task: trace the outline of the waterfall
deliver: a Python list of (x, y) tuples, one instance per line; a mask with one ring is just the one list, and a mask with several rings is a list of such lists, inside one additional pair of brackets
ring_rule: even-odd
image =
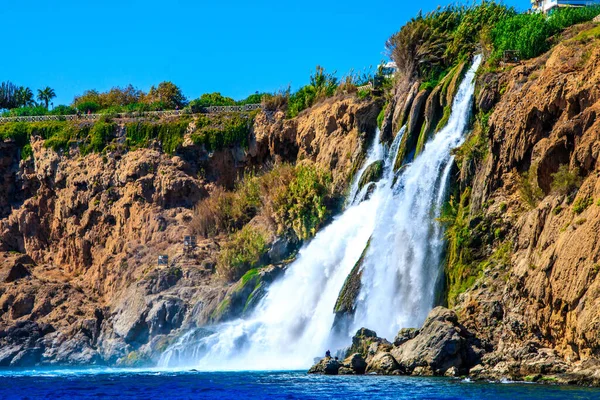
[(393, 188), (388, 186), (376, 222), (372, 240), (363, 263), (362, 284), (354, 320), (354, 328), (367, 327), (376, 331), (381, 336), (392, 339), (401, 327), (419, 327), (434, 305), (436, 290), (441, 272), (440, 267), (444, 244), (442, 226), (437, 222), (445, 196), (453, 160), (451, 150), (463, 142), (472, 104), (474, 89), (474, 77), (482, 57), (477, 56), (459, 88), (453, 102), (452, 113), (446, 126), (427, 143), (423, 151), (404, 171)]
[[(435, 135), (415, 161), (404, 169), (400, 176), (395, 176), (393, 166), (404, 130), (399, 131), (388, 150), (380, 143), (378, 133), (367, 154), (367, 160), (352, 183), (347, 208), (300, 250), (297, 259), (288, 268), (282, 277), (273, 283), (250, 317), (188, 332), (165, 351), (158, 364), (162, 367), (189, 367), (206, 370), (254, 370), (304, 369), (312, 365), (313, 357), (349, 344), (349, 335), (342, 338), (331, 333), (334, 320), (333, 309), (343, 284), (371, 238), (371, 243), (363, 264), (362, 286), (353, 323), (355, 328), (364, 326), (377, 331), (380, 335), (392, 338), (400, 327), (411, 327), (420, 324), (433, 305), (443, 249), (442, 231), (437, 221), (452, 164), (451, 149), (459, 145), (464, 139), (474, 88), (474, 75), (481, 60), (478, 55), (460, 86), (453, 105), (453, 110), (447, 126)], [(358, 180), (370, 163), (384, 158), (384, 175), (369, 198), (363, 201), (358, 189)]]

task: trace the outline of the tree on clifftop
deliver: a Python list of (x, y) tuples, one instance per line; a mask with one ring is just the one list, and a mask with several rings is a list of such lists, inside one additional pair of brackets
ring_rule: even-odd
[(144, 96), (144, 102), (148, 104), (158, 103), (162, 103), (166, 109), (182, 108), (187, 105), (187, 100), (178, 86), (169, 81), (159, 83), (158, 87), (152, 86), (150, 90), (146, 96)]

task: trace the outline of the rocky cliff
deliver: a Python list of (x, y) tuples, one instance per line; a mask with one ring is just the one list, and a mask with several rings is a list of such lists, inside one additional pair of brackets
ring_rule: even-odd
[[(223, 236), (200, 239), (193, 250), (184, 253), (183, 241), (195, 212), (195, 205), (219, 187), (229, 188), (246, 173), (278, 163), (305, 160), (331, 171), (335, 183), (342, 191), (362, 155), (367, 139), (373, 134), (380, 105), (375, 101), (359, 101), (352, 97), (338, 98), (319, 104), (293, 120), (285, 120), (282, 113), (258, 114), (246, 147), (236, 146), (209, 152), (201, 145), (195, 145), (188, 135), (172, 156), (164, 152), (158, 140), (136, 151), (118, 146), (125, 124), (121, 123), (116, 134), (115, 145), (98, 154), (82, 155), (76, 143), (67, 151), (54, 151), (39, 136), (30, 138), (34, 157), (20, 161), (20, 149), (13, 141), (0, 142), (0, 366), (21, 366), (59, 364), (109, 364), (132, 365), (151, 361), (175, 336), (178, 329), (202, 325), (210, 321), (217, 307), (232, 293), (231, 284), (215, 275), (214, 266)], [(157, 266), (158, 255), (168, 255), (168, 265)]]
[[(600, 347), (599, 343), (600, 261), (599, 233), (600, 219), (600, 124), (597, 119), (600, 108), (600, 49), (597, 23), (574, 26), (563, 33), (560, 43), (547, 53), (537, 58), (479, 72), (472, 131), (463, 146), (455, 150), (457, 164), (451, 197), (441, 222), (446, 223), (448, 246), (445, 269), (446, 287), (441, 303), (450, 306), (454, 311), (438, 308), (432, 311), (424, 326), (401, 331), (393, 344), (359, 330), (349, 353), (360, 353), (367, 363), (366, 371), (387, 374), (470, 376), (479, 379), (508, 379), (556, 383), (599, 384)], [(390, 135), (406, 122), (408, 135), (427, 132), (431, 115), (427, 106), (436, 90), (427, 93), (417, 90), (419, 82), (399, 81), (388, 107), (384, 127)], [(402, 142), (408, 150), (403, 155), (418, 151), (418, 138)]]

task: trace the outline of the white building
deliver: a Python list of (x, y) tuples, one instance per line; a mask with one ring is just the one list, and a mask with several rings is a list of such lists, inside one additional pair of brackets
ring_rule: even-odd
[(546, 13), (558, 7), (583, 7), (593, 5), (600, 5), (600, 0), (531, 0), (532, 5), (532, 9), (537, 12), (541, 12)]

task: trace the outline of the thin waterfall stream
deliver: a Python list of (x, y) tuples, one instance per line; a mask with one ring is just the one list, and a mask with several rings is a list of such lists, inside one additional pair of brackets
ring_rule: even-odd
[[(368, 152), (364, 166), (360, 169), (351, 185), (346, 209), (301, 249), (296, 260), (289, 265), (283, 276), (273, 283), (250, 317), (232, 321), (215, 326), (190, 330), (164, 352), (158, 364), (162, 367), (189, 367), (204, 370), (281, 370), (306, 369), (312, 364), (313, 358), (328, 349), (341, 348), (349, 344), (351, 335), (360, 327), (367, 327), (376, 331), (380, 336), (392, 339), (401, 327), (419, 327), (434, 304), (444, 247), (443, 230), (437, 220), (446, 194), (453, 158), (450, 151), (461, 144), (465, 137), (473, 98), (475, 73), (482, 58), (476, 55), (457, 92), (447, 126), (429, 140), (421, 154), (398, 175), (393, 171), (404, 128), (397, 134), (389, 149), (380, 143), (379, 130)], [(356, 311), (349, 330), (345, 335), (331, 334), (335, 316), (333, 309), (344, 282), (366, 247), (371, 238), (370, 244), (363, 262), (362, 287), (357, 300)], [(369, 164), (379, 160), (384, 160), (383, 175), (369, 197), (359, 188), (359, 181)]]

